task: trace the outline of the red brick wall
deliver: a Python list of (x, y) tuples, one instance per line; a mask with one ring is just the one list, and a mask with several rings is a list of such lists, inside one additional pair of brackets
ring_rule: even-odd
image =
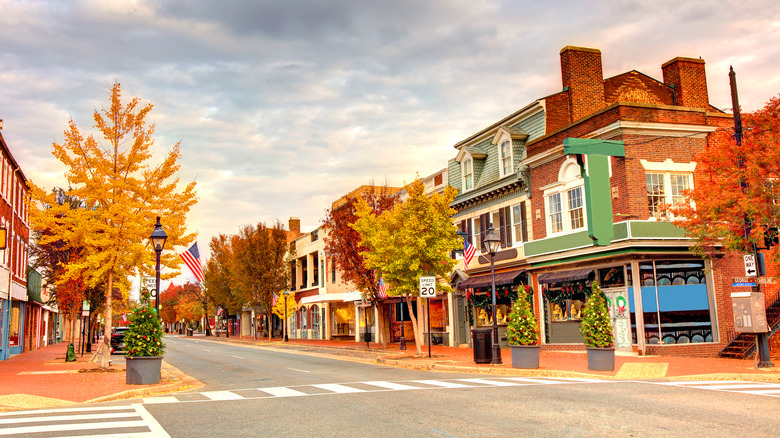
[(562, 49), (560, 53), (562, 81), (563, 88), (569, 87), (568, 92), (571, 120), (578, 120), (604, 107), (604, 86), (601, 57), (601, 52), (597, 49), (584, 48), (571, 46), (567, 46)]
[(546, 123), (545, 132), (550, 133), (562, 128), (570, 123), (571, 123), (570, 114), (568, 94), (563, 92), (546, 97), (545, 100), (545, 121)]
[(690, 107), (705, 108), (709, 107), (707, 86), (706, 82), (705, 65), (704, 61), (700, 59), (677, 57), (663, 64), (662, 68), (664, 84), (673, 85), (677, 101), (677, 105)]

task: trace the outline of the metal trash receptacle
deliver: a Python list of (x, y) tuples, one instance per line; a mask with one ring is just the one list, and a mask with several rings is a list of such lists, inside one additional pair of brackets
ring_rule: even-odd
[(472, 341), (474, 360), (475, 363), (492, 363), (492, 342), (491, 340), (492, 328), (482, 328), (480, 329), (472, 329)]

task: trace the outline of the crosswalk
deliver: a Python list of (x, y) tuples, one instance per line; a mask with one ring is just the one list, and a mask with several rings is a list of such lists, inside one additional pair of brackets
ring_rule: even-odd
[(411, 390), (455, 389), (481, 388), (538, 385), (547, 385), (581, 383), (598, 383), (603, 381), (588, 379), (566, 378), (533, 378), (511, 377), (498, 377), (494, 378), (433, 380), (383, 381), (366, 381), (342, 383), (334, 383), (273, 387), (268, 387), (185, 393), (169, 396), (144, 398), (143, 402), (147, 404), (180, 403), (273, 398), (315, 396)]
[(706, 390), (732, 392), (773, 397), (780, 397), (780, 383), (740, 381), (730, 380), (703, 380), (699, 381), (682, 381), (660, 382), (652, 382), (653, 384), (678, 387), (701, 389)]
[(50, 409), (31, 411), (20, 411), (0, 413), (0, 436), (17, 436), (24, 437), (36, 434), (46, 434), (46, 436), (66, 436), (70, 437), (85, 436), (116, 437), (170, 437), (141, 404), (134, 404), (127, 406), (100, 406)]

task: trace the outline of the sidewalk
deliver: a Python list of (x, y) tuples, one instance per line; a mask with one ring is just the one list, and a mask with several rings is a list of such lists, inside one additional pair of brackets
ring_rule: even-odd
[(202, 383), (184, 374), (164, 362), (160, 384), (153, 385), (126, 385), (125, 380), (125, 371), (124, 358), (120, 356), (113, 356), (114, 361), (108, 371), (99, 370), (98, 364), (89, 362), (92, 353), (77, 354), (77, 362), (65, 362), (68, 343), (62, 342), (22, 354), (0, 362), (0, 411), (68, 406), (74, 404), (117, 400), (172, 392), (202, 386)]
[[(780, 362), (777, 367), (757, 369), (753, 360), (643, 356), (617, 354), (615, 364), (615, 370), (610, 372), (588, 371), (585, 352), (541, 351), (540, 369), (532, 370), (511, 368), (511, 353), (509, 349), (502, 349), (502, 365), (474, 364), (472, 349), (440, 346), (432, 346), (430, 359), (427, 347), (423, 347), (422, 355), (418, 356), (413, 342), (407, 343), (407, 350), (401, 351), (397, 343), (384, 348), (379, 344), (356, 343), (347, 341), (295, 340), (286, 343), (278, 339), (236, 338), (168, 335), (201, 341), (240, 343), (263, 349), (274, 349), (299, 354), (331, 357), (346, 360), (425, 370), (502, 375), (548, 377), (571, 377), (613, 379), (679, 379), (780, 381)], [(88, 362), (91, 354), (86, 353), (75, 362), (64, 362), (67, 343), (59, 343), (0, 362), (0, 410), (30, 409), (133, 398), (200, 388), (203, 384), (164, 362), (161, 383), (154, 385), (125, 385), (125, 370), (123, 356), (114, 356), (115, 360), (108, 371), (100, 371), (97, 364)]]

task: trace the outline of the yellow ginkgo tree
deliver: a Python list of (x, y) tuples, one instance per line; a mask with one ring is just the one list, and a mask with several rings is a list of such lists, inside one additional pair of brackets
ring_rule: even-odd
[[(101, 368), (109, 367), (112, 312), (112, 290), (129, 288), (128, 276), (153, 273), (155, 254), (148, 240), (155, 223), (155, 216), (161, 216), (168, 239), (166, 248), (190, 244), (195, 235), (186, 233), (185, 216), (197, 201), (194, 181), (182, 186), (177, 176), (181, 151), (178, 142), (159, 160), (153, 160), (155, 123), (147, 124), (146, 119), (152, 109), (152, 104), (142, 104), (139, 98), (133, 98), (127, 104), (122, 104), (120, 83), (114, 83), (111, 89), (108, 107), (95, 111), (93, 117), (98, 135), (84, 135), (72, 118), (64, 132), (64, 142), (53, 144), (53, 155), (66, 166), (66, 179), (70, 188), (69, 194), (81, 200), (86, 208), (74, 209), (59, 205), (41, 187), (33, 187), (35, 205), (49, 205), (47, 209), (31, 209), (32, 229), (47, 229), (53, 232), (42, 239), (58, 239), (66, 244), (81, 247), (82, 251), (79, 261), (65, 265), (61, 282), (82, 278), (87, 288), (104, 284), (106, 291), (104, 340), (97, 352)], [(179, 260), (174, 251), (163, 251), (161, 263), (167, 267), (178, 268)], [(174, 276), (175, 272), (169, 271), (166, 276)]]
[[(424, 275), (437, 277), (437, 291), (452, 292), (447, 280), (456, 262), (449, 257), (452, 250), (462, 248), (462, 240), (458, 237), (456, 228), (451, 219), (454, 210), (449, 207), (455, 196), (455, 190), (448, 186), (443, 193), (425, 194), (423, 181), (419, 180), (405, 187), (409, 196), (401, 203), (396, 203), (393, 209), (376, 214), (363, 199), (359, 199), (356, 207), (357, 219), (352, 226), (361, 236), (360, 245), (368, 249), (362, 253), (366, 268), (376, 270), (378, 276), (389, 285), (388, 295), (404, 297), (410, 309), (413, 297), (419, 297), (419, 278)], [(414, 313), (409, 311), (414, 331), (417, 353), (421, 354), (422, 332)], [(421, 301), (417, 299), (417, 309), (421, 311)]]

